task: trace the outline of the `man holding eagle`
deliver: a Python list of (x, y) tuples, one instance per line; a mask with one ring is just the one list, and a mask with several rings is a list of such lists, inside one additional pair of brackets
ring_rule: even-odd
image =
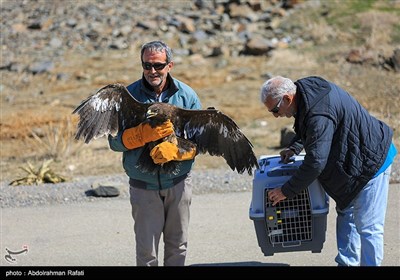
[(74, 111), (80, 118), (76, 135), (77, 139), (83, 139), (87, 143), (96, 138), (107, 135), (110, 147), (114, 151), (123, 153), (123, 166), (129, 178), (131, 203), (136, 245), (136, 265), (141, 266), (158, 266), (158, 246), (162, 233), (164, 241), (164, 266), (183, 266), (186, 257), (192, 188), (191, 183), (191, 171), (195, 156), (200, 153), (223, 157), (232, 170), (242, 173), (246, 171), (251, 175), (252, 169), (258, 167), (258, 161), (252, 149), (252, 145), (233, 120), (218, 110), (213, 109), (201, 110), (201, 103), (195, 91), (186, 84), (172, 77), (170, 71), (174, 66), (171, 49), (162, 41), (153, 41), (143, 45), (141, 49), (141, 59), (143, 71), (143, 77), (127, 87), (119, 84), (112, 84), (102, 88), (81, 103)]

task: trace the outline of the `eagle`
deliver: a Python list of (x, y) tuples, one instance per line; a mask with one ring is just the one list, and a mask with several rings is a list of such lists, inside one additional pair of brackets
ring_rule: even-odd
[(154, 163), (150, 155), (150, 150), (162, 141), (168, 141), (177, 144), (180, 152), (189, 151), (196, 147), (197, 154), (206, 154), (223, 157), (231, 169), (241, 174), (247, 170), (248, 174), (252, 176), (252, 168), (258, 168), (258, 161), (253, 151), (253, 145), (241, 131), (237, 124), (228, 116), (215, 108), (211, 107), (204, 110), (186, 109), (167, 103), (160, 102), (148, 103), (143, 103), (134, 98), (123, 84), (115, 83), (103, 87), (80, 103), (71, 113), (79, 115), (75, 139), (88, 143), (93, 140), (110, 134), (114, 136), (120, 131), (138, 125), (143, 122), (148, 122), (153, 128), (169, 119), (173, 123), (174, 133), (157, 141), (147, 143), (137, 163), (137, 168), (144, 172), (155, 173), (159, 171), (176, 174), (179, 170), (181, 161), (170, 161), (161, 165)]

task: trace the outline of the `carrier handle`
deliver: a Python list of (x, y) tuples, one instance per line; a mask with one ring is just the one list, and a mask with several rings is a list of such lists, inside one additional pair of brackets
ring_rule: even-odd
[(288, 176), (292, 176), (298, 169), (298, 167), (297, 166), (289, 165), (281, 165), (283, 166), (278, 166), (271, 169), (267, 172), (267, 175), (270, 177), (277, 177)]
[[(260, 159), (258, 163), (259, 163), (259, 169), (260, 173), (264, 173), (266, 168), (270, 163), (271, 159), (275, 159), (278, 158), (280, 159), (280, 156), (278, 155), (276, 156), (265, 158)], [(294, 156), (289, 159), (289, 162), (285, 163), (282, 160), (279, 160), (279, 164), (282, 164), (282, 166), (289, 166), (295, 162), (296, 161)]]
[(293, 157), (291, 157), (287, 163), (286, 161), (286, 163), (281, 160), (280, 159), (279, 164), (290, 164), (295, 162), (295, 158)]

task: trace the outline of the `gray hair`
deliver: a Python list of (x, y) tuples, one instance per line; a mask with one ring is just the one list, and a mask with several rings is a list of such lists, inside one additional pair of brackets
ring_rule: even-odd
[(260, 93), (261, 103), (265, 104), (268, 96), (269, 96), (274, 99), (278, 99), (277, 98), (282, 96), (286, 93), (290, 93), (295, 94), (296, 90), (296, 86), (293, 82), (293, 81), (287, 78), (280, 76), (275, 76), (264, 83), (261, 88)]
[(157, 52), (164, 52), (165, 50), (166, 56), (166, 63), (168, 63), (172, 61), (172, 51), (169, 46), (165, 43), (161, 41), (154, 41), (146, 43), (141, 47), (141, 60), (143, 63), (143, 55), (146, 50)]

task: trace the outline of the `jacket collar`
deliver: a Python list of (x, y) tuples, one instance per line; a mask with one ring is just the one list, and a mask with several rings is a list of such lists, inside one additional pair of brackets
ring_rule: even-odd
[[(170, 74), (169, 72), (167, 75), (167, 83), (168, 85), (167, 92), (164, 98), (168, 99), (178, 91), (178, 88), (175, 83), (174, 80)], [(141, 84), (141, 89), (145, 94), (150, 96), (152, 99), (156, 99), (156, 95), (150, 85), (144, 77), (144, 75), (142, 75)]]

